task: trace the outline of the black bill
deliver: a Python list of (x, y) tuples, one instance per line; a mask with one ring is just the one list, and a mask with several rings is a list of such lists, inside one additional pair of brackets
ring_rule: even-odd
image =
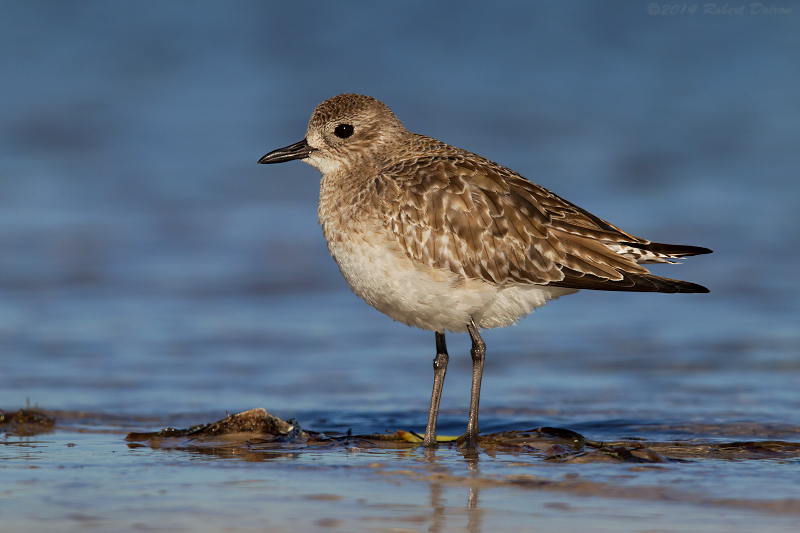
[(297, 159), (305, 159), (314, 149), (310, 147), (305, 139), (286, 147), (275, 150), (263, 156), (258, 162), (260, 164), (264, 164), (279, 163)]

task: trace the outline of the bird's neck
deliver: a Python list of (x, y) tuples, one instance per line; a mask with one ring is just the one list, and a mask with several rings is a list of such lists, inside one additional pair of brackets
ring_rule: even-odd
[(369, 181), (374, 179), (375, 173), (372, 169), (364, 168), (340, 168), (335, 172), (323, 173), (320, 188), (320, 195), (318, 213), (319, 222), (322, 227), (325, 238), (330, 242), (345, 232), (358, 231), (365, 221), (372, 206), (369, 196)]

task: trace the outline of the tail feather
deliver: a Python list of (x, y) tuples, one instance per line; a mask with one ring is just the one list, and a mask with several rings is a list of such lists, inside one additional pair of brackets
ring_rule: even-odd
[(621, 243), (631, 247), (640, 249), (661, 256), (676, 258), (706, 254), (712, 253), (712, 250), (702, 247), (683, 245), (677, 245), (651, 242), (647, 244), (629, 242)]
[(566, 275), (563, 280), (556, 282), (551, 282), (547, 285), (579, 289), (587, 289), (613, 291), (641, 292), (678, 293), (709, 293), (709, 288), (690, 282), (657, 276), (650, 274), (623, 273), (623, 279), (614, 281), (589, 274), (582, 273), (563, 266), (562, 271)]

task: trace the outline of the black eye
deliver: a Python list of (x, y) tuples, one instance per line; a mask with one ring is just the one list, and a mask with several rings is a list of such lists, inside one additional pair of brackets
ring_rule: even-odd
[(335, 127), (334, 134), (338, 137), (344, 139), (350, 137), (354, 132), (354, 127), (349, 124), (340, 124)]

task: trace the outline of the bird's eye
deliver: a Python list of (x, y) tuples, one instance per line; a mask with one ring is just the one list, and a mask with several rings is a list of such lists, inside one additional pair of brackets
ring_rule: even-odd
[(354, 127), (349, 124), (340, 124), (335, 127), (334, 134), (338, 137), (344, 139), (350, 137), (354, 132)]

